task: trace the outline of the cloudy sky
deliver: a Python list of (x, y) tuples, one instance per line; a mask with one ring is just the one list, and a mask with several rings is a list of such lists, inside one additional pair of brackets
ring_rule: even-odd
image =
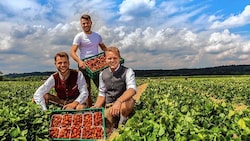
[[(92, 30), (98, 32), (102, 36), (104, 43), (108, 46), (117, 46), (121, 51), (122, 56), (125, 60), (125, 65), (135, 69), (169, 69), (192, 68), (199, 68), (237, 64), (250, 64), (250, 4), (248, 0), (141, 0), (37, 0), (11, 0), (7, 1), (0, 1), (0, 69), (4, 74), (43, 71), (53, 71), (55, 70), (53, 57), (57, 51), (65, 51), (69, 53), (74, 35), (81, 31), (79, 20), (80, 16), (84, 13), (88, 13), (92, 16), (93, 26)], [(76, 62), (71, 59), (71, 68), (77, 68)]]

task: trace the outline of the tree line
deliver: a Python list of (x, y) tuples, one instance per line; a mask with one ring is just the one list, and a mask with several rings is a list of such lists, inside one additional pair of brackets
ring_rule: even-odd
[[(205, 75), (250, 75), (250, 65), (229, 65), (227, 66), (221, 66), (215, 67), (201, 68), (183, 69), (163, 70), (159, 69), (151, 70), (134, 70), (136, 75), (136, 77), (153, 77), (172, 76), (186, 76)], [(40, 80), (44, 80), (50, 75), (54, 73), (53, 71), (49, 71), (45, 72), (41, 72), (21, 73), (14, 73), (8, 74), (3, 76), (3, 80), (22, 80), (26, 81), (35, 80), (33, 81)]]

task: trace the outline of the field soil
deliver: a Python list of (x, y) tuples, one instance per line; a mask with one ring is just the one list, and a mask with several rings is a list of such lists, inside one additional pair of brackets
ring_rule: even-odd
[(133, 97), (137, 103), (138, 101), (139, 103), (140, 97), (142, 94), (146, 89), (148, 85), (148, 83), (145, 83), (137, 87), (137, 92), (135, 96)]

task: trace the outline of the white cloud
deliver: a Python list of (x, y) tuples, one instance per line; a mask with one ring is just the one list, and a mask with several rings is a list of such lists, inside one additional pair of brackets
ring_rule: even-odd
[(209, 53), (220, 53), (220, 52), (229, 50), (238, 46), (239, 42), (237, 40), (241, 37), (238, 35), (236, 35), (229, 32), (230, 31), (226, 29), (225, 31), (224, 29), (224, 31), (220, 33), (218, 32), (212, 33), (209, 39), (208, 44), (209, 46), (205, 48), (205, 51)]
[(12, 38), (9, 36), (4, 36), (0, 37), (0, 51), (4, 51), (10, 49), (11, 47)]
[(120, 6), (119, 13), (121, 15), (120, 20), (123, 21), (129, 21), (134, 19), (138, 17), (135, 17), (140, 15), (143, 16), (148, 16), (148, 15), (153, 8), (154, 8), (155, 4), (155, 0), (124, 0), (121, 4)]
[(250, 42), (246, 43), (244, 46), (243, 44), (242, 51), (244, 53), (250, 53)]
[(250, 24), (250, 5), (247, 5), (242, 13), (238, 14), (239, 15), (234, 15), (230, 17), (223, 21), (216, 21), (212, 24), (210, 28), (212, 29), (223, 28), (238, 27), (246, 24)]

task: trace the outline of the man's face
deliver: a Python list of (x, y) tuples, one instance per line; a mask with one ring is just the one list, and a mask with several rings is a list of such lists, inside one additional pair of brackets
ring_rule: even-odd
[(57, 56), (55, 63), (55, 65), (58, 71), (62, 74), (63, 74), (69, 70), (69, 59), (68, 61), (67, 57), (61, 57)]
[(119, 66), (120, 62), (120, 58), (118, 54), (113, 52), (107, 51), (109, 52), (105, 52), (106, 62), (112, 71), (113, 71)]
[(81, 24), (82, 28), (85, 33), (89, 33), (91, 30), (92, 22), (85, 19), (81, 19)]

